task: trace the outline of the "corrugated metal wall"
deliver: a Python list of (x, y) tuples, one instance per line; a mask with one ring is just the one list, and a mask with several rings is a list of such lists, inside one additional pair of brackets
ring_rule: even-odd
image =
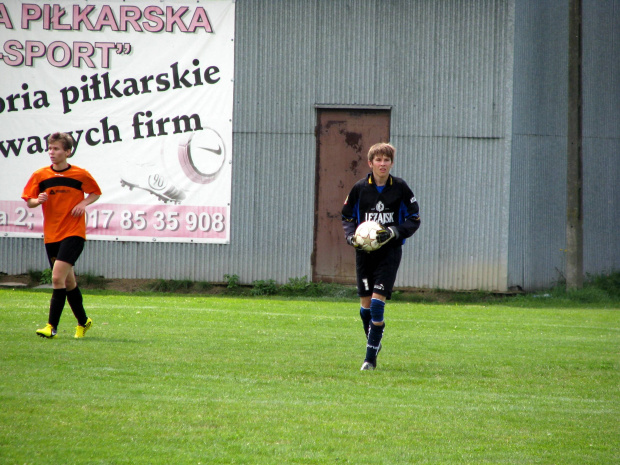
[[(270, 223), (258, 231), (259, 239), (280, 251), (289, 246), (297, 249), (286, 269), (273, 258), (264, 260), (254, 277), (282, 279), (309, 274), (312, 241), (315, 147), (315, 105), (383, 105), (392, 107), (392, 141), (398, 149), (394, 173), (407, 179), (421, 203), (423, 226), (406, 247), (397, 286), (504, 289), (506, 284), (509, 178), (509, 146), (511, 123), (511, 94), (506, 82), (512, 74), (512, 2), (483, 1), (479, 2), (357, 1), (272, 1), (250, 2), (238, 1), (235, 131), (236, 175), (257, 167), (248, 160), (239, 161), (239, 150), (270, 160), (264, 171), (251, 171), (251, 183), (264, 182), (273, 194), (268, 204), (281, 219), (277, 230), (292, 241), (279, 248)], [(287, 208), (282, 209), (283, 197), (290, 201)], [(257, 196), (257, 191), (247, 190), (248, 195)]]
[[(244, 284), (259, 279), (274, 279), (281, 284), (294, 277), (311, 276), (313, 236), (316, 142), (316, 105), (384, 105), (392, 108), (392, 141), (398, 149), (394, 174), (408, 180), (421, 204), (422, 228), (406, 246), (396, 286), (459, 289), (505, 290), (509, 286), (536, 287), (554, 280), (554, 268), (563, 268), (564, 218), (563, 157), (565, 142), (565, 40), (567, 1), (529, 2), (516, 0), (433, 0), (237, 0), (233, 168), (230, 245), (119, 243), (90, 241), (76, 269), (113, 278), (154, 278), (222, 281), (225, 274), (237, 274)], [(609, 111), (617, 119), (602, 128), (592, 122), (584, 150), (596, 157), (584, 176), (618, 180), (617, 98)], [(0, 239), (0, 271), (11, 273), (44, 268), (46, 259), (40, 239)], [(613, 238), (609, 230), (617, 231), (618, 187), (607, 185), (602, 193), (586, 186), (586, 203), (595, 213), (602, 232), (587, 228), (586, 236)], [(587, 64), (593, 82), (600, 62), (608, 63), (604, 71), (616, 86), (618, 81), (618, 54), (616, 50)], [(617, 246), (611, 259), (594, 251), (589, 238), (587, 268), (598, 269), (603, 262), (618, 265)], [(618, 31), (617, 1), (592, 9), (600, 11), (614, 10), (614, 17), (606, 22), (616, 38)], [(586, 100), (596, 106), (609, 104), (597, 90)], [(593, 169), (605, 160), (616, 170)], [(602, 37), (585, 44), (594, 50)], [(599, 202), (606, 195), (614, 199), (609, 205)], [(604, 134), (597, 138), (594, 126)], [(583, 2), (592, 8), (593, 0)]]
[[(566, 236), (567, 80), (568, 0), (517, 1), (515, 30), (514, 102), (511, 193), (510, 209), (511, 213), (509, 252), (509, 286), (519, 286), (525, 289), (546, 288), (564, 279)], [(617, 238), (620, 225), (620, 39), (620, 1), (583, 1), (583, 193), (584, 231), (584, 269), (586, 273), (596, 274), (620, 269), (620, 242)]]
[(620, 0), (584, 0), (584, 33), (583, 53), (584, 83), (583, 148), (584, 162), (584, 272), (593, 274), (620, 270)]
[(545, 2), (529, 1), (517, 2), (515, 16), (515, 35), (514, 102), (511, 195), (510, 209), (511, 215), (509, 251), (509, 284), (527, 289), (536, 287), (536, 283), (552, 284), (564, 270), (564, 259), (566, 212), (566, 169), (567, 85), (568, 1), (564, 0), (550, 0)]

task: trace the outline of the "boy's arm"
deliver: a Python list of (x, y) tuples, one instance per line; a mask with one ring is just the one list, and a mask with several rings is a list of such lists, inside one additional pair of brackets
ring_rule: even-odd
[(25, 199), (28, 207), (30, 208), (34, 208), (42, 204), (46, 201), (47, 201), (48, 197), (47, 193), (44, 192), (39, 194), (37, 198), (29, 198)]
[(26, 200), (27, 206), (30, 208), (34, 208), (40, 205), (38, 199), (34, 199), (30, 198)]
[(403, 201), (406, 212), (402, 223), (398, 225), (393, 226), (396, 230), (399, 237), (406, 238), (410, 237), (419, 229), (420, 223), (419, 206), (414, 194), (408, 186), (406, 186)]
[(92, 193), (74, 207), (71, 212), (71, 216), (78, 217), (85, 213), (85, 208), (99, 199), (101, 195)]
[(358, 216), (359, 216), (357, 199), (358, 195), (354, 185), (354, 187), (346, 198), (342, 211), (342, 224), (347, 242), (352, 245), (351, 239), (355, 233), (358, 225)]
[(47, 199), (47, 194), (44, 192), (39, 192), (38, 183), (37, 173), (36, 172), (32, 174), (23, 190), (21, 197), (27, 204), (28, 208), (34, 208), (44, 203)]

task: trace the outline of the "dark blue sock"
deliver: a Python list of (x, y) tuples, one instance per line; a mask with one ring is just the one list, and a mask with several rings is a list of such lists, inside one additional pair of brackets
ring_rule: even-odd
[(373, 322), (380, 323), (384, 321), (384, 316), (385, 302), (381, 300), (376, 298), (372, 298), (371, 301), (370, 310), (371, 318)]
[(368, 338), (366, 354), (365, 361), (372, 362), (370, 363), (376, 364), (376, 360), (377, 356), (380, 346), (382, 338), (385, 325), (379, 326), (371, 324)]
[(370, 309), (368, 308), (361, 307), (360, 310), (360, 316), (362, 320), (365, 334), (366, 334), (366, 338), (368, 338), (369, 328), (371, 317)]

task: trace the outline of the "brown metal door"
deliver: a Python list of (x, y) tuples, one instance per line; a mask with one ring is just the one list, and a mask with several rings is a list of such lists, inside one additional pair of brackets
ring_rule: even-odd
[(317, 144), (317, 161), (315, 203), (315, 224), (313, 266), (313, 281), (333, 282), (347, 284), (355, 283), (355, 250), (346, 244), (341, 219), (341, 212), (344, 201), (354, 183), (365, 176), (369, 171), (367, 160), (368, 149), (377, 142), (388, 142), (390, 135), (390, 111), (384, 110), (318, 109)]

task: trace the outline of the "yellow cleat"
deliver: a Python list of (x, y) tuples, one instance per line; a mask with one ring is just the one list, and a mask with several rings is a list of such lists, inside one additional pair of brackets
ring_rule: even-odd
[(56, 330), (52, 325), (48, 323), (45, 327), (45, 328), (38, 329), (36, 330), (36, 334), (41, 337), (48, 338), (55, 338), (57, 334)]
[(78, 325), (76, 328), (76, 332), (74, 338), (82, 338), (84, 337), (86, 332), (92, 325), (92, 320), (88, 317), (87, 321), (84, 326)]

